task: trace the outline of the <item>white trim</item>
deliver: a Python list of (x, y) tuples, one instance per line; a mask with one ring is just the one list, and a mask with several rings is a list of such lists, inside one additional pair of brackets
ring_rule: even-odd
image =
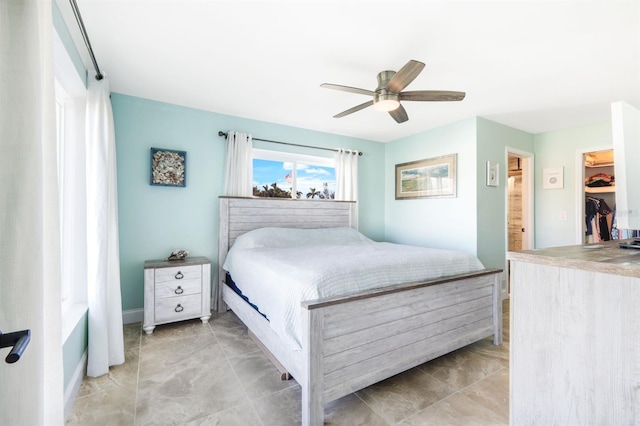
[(584, 188), (585, 176), (584, 171), (585, 167), (584, 160), (584, 154), (594, 152), (604, 151), (613, 149), (613, 145), (608, 145), (606, 146), (602, 146), (586, 148), (576, 150), (575, 185), (575, 198), (576, 206), (575, 210), (576, 214), (575, 219), (575, 238), (576, 244), (582, 245), (585, 243), (584, 232), (584, 217), (585, 213), (584, 208), (585, 203), (584, 192), (585, 192)]
[[(534, 175), (535, 168), (534, 161), (534, 153), (507, 146), (505, 148), (505, 183), (508, 179), (508, 173), (509, 155), (513, 155), (517, 156), (523, 160), (523, 172), (522, 176), (523, 196), (522, 202), (523, 216), (523, 224), (525, 231), (523, 238), (523, 248), (527, 250), (535, 248), (535, 232), (534, 209), (535, 184)], [(504, 224), (505, 228), (505, 255), (508, 251), (508, 240), (509, 236), (508, 221), (508, 185), (505, 185), (504, 195), (505, 199)], [(505, 257), (505, 265), (503, 274), (504, 284), (502, 287), (503, 293), (503, 299), (508, 297), (509, 289), (509, 262)]]
[(66, 420), (71, 411), (86, 372), (87, 357), (88, 353), (86, 350), (83, 354), (65, 391), (64, 396), (64, 418), (66, 422)]
[(123, 324), (129, 324), (134, 323), (143, 322), (144, 316), (144, 308), (137, 308), (139, 309), (134, 309), (123, 311), (122, 318), (123, 316)]

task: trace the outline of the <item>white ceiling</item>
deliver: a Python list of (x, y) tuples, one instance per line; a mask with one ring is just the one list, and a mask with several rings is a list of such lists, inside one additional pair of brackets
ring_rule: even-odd
[[(347, 0), (338, 1), (148, 0), (77, 0), (100, 68), (109, 76), (111, 91), (241, 117), (386, 142), (469, 117), (479, 116), (533, 133), (542, 132), (608, 120), (611, 102), (624, 100), (640, 108), (640, 4), (639, 0), (571, 1), (540, 0), (480, 1), (369, 1)], [(403, 102), (410, 120), (399, 125), (386, 113), (369, 108), (337, 120), (331, 116), (368, 100), (366, 96), (319, 88), (325, 82), (375, 90), (377, 72), (402, 67), (410, 59), (422, 61), (427, 67), (405, 90), (463, 90), (467, 95), (463, 102)], [(82, 43), (67, 0), (56, 0), (78, 44)], [(92, 69), (84, 45), (77, 44), (88, 68)]]

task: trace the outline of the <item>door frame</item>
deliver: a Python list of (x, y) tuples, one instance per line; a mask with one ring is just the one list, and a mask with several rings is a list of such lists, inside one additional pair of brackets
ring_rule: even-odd
[[(525, 230), (523, 237), (523, 249), (530, 250), (535, 247), (534, 195), (535, 195), (534, 181), (534, 153), (511, 147), (506, 145), (505, 150), (505, 182), (508, 182), (508, 164), (509, 156), (513, 155), (522, 159), (522, 166), (523, 170), (522, 177), (522, 182), (523, 196), (522, 200), (523, 220), (523, 226)], [(504, 241), (505, 253), (505, 262), (506, 290), (506, 296), (508, 296), (510, 287), (509, 278), (509, 262), (506, 257), (508, 250), (508, 243), (509, 233), (508, 224), (509, 202), (508, 185), (505, 183), (504, 190), (505, 203), (504, 220), (505, 237)]]
[(585, 211), (585, 187), (584, 183), (585, 179), (585, 173), (584, 154), (592, 152), (606, 151), (614, 149), (612, 145), (604, 145), (601, 146), (577, 149), (576, 152), (575, 180), (576, 184), (575, 198), (576, 206), (575, 210), (576, 214), (575, 221), (576, 224), (575, 229), (576, 230), (575, 237), (576, 244), (581, 245), (585, 245), (584, 232), (585, 223), (584, 219)]

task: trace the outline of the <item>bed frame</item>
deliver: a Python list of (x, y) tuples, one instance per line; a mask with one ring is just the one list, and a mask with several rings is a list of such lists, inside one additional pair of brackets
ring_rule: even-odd
[(356, 227), (356, 202), (220, 197), (220, 215), (218, 309), (222, 313), (229, 307), (237, 315), (270, 353), (295, 378), (302, 388), (302, 425), (322, 425), (324, 421), (324, 404), (334, 400), (484, 338), (492, 336), (494, 345), (502, 344), (502, 311), (500, 278), (501, 270), (490, 269), (418, 283), (410, 283), (337, 297), (302, 302), (303, 325), (302, 350), (294, 351), (287, 349), (265, 319), (225, 284), (226, 275), (221, 268), (228, 250), (239, 235), (251, 230), (269, 226), (311, 228), (346, 226)]

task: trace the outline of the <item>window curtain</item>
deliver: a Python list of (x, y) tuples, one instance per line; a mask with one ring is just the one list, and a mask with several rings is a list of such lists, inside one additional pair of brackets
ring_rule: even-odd
[(117, 201), (116, 154), (114, 126), (108, 81), (106, 77), (99, 81), (89, 76), (86, 111), (87, 201), (87, 252), (88, 290), (88, 353), (87, 376), (95, 377), (108, 373), (109, 366), (122, 364), (124, 360), (124, 349), (120, 282)]
[(338, 149), (334, 156), (335, 160), (336, 186), (335, 200), (339, 200), (358, 201), (358, 159), (359, 155), (358, 151), (341, 149)]
[(250, 197), (253, 195), (252, 188), (252, 182), (253, 178), (252, 171), (252, 135), (244, 133), (229, 131), (227, 137), (227, 149), (225, 167), (225, 171), (224, 188), (223, 193), (228, 196), (235, 196)]
[(5, 364), (7, 349), (3, 349), (0, 368), (0, 423), (8, 425), (63, 425), (63, 374), (61, 332), (60, 252), (54, 94), (52, 2), (48, 1), (1, 0), (0, 5), (0, 117), (0, 225), (0, 329), (3, 333), (31, 329), (31, 341), (16, 364)]

